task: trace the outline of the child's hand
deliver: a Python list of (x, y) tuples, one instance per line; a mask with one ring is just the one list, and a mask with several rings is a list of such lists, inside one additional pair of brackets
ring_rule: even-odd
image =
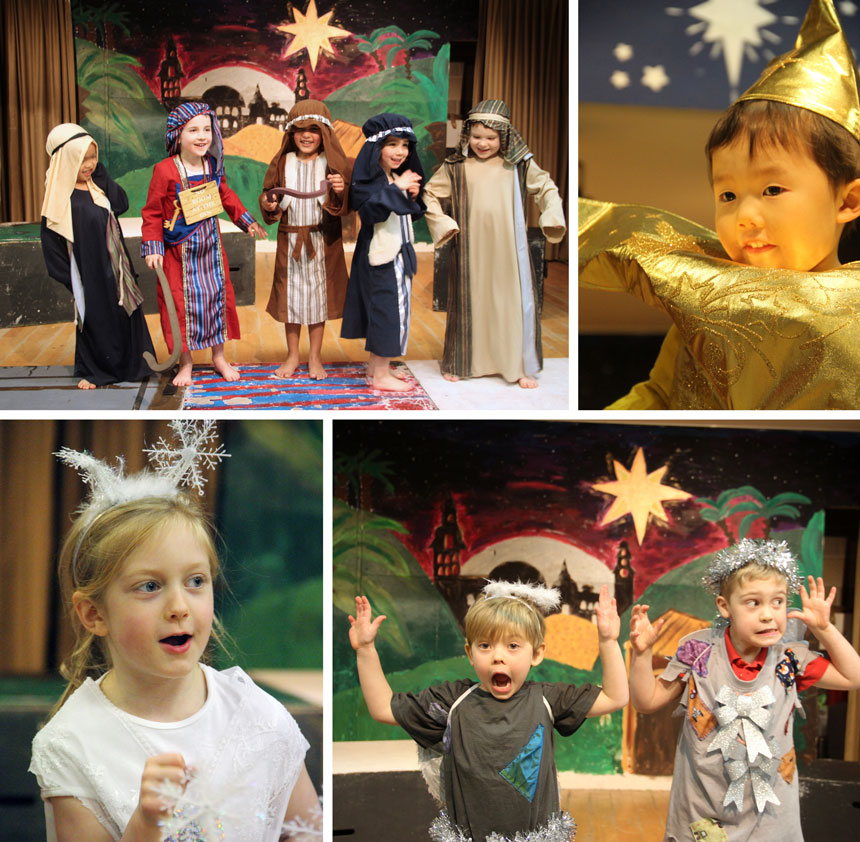
[(172, 808), (165, 796), (159, 793), (158, 789), (166, 780), (183, 787), (187, 780), (185, 763), (181, 754), (162, 754), (149, 757), (146, 761), (142, 776), (138, 810), (142, 822), (151, 827), (157, 827), (159, 822), (172, 812)]
[(600, 641), (606, 641), (617, 640), (620, 632), (620, 618), (617, 611), (616, 599), (609, 597), (608, 586), (604, 585), (599, 592), (598, 604), (596, 609), (597, 621), (597, 627)]
[(830, 624), (830, 613), (837, 591), (836, 587), (832, 587), (829, 596), (825, 597), (826, 589), (821, 577), (816, 580), (812, 575), (808, 578), (809, 592), (802, 584), (800, 593), (803, 608), (799, 611), (793, 611), (787, 614), (787, 619), (799, 619), (803, 621), (814, 635), (826, 630)]
[(422, 179), (420, 175), (411, 170), (407, 170), (393, 178), (393, 183), (399, 189), (404, 190), (413, 198), (418, 195), (419, 190)]
[(631, 615), (629, 639), (634, 650), (638, 654), (642, 654), (652, 648), (666, 619), (659, 620), (652, 625), (646, 613), (650, 606), (638, 604), (633, 606)]
[(248, 231), (249, 235), (256, 238), (268, 239), (268, 232), (259, 225), (259, 223), (255, 222), (249, 226)]
[(271, 213), (275, 211), (278, 207), (278, 202), (274, 201), (270, 201), (266, 198), (263, 198), (260, 203), (262, 208), (266, 211)]
[(331, 190), (338, 195), (341, 195), (344, 191), (345, 185), (343, 177), (337, 173), (332, 173), (327, 176), (328, 181), (330, 184)]
[(163, 255), (156, 253), (146, 255), (145, 260), (147, 267), (153, 270), (163, 268)]
[(356, 596), (356, 616), (349, 615), (350, 628), (349, 633), (350, 643), (357, 652), (361, 647), (373, 645), (380, 624), (386, 619), (386, 615), (381, 615), (371, 622), (371, 607), (368, 599), (364, 596)]

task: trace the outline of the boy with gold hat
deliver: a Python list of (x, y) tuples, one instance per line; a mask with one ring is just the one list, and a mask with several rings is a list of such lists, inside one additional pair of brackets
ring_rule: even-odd
[(669, 313), (674, 321), (650, 377), (608, 409), (843, 409), (860, 407), (860, 379), (855, 376), (860, 360), (859, 265), (841, 268), (837, 251), (843, 232), (860, 214), (860, 83), (857, 69), (831, 0), (813, 0), (793, 50), (771, 62), (760, 78), (718, 121), (707, 144), (716, 211), (716, 239), (713, 233), (684, 219), (650, 209), (580, 202), (580, 278), (586, 286), (627, 290)]

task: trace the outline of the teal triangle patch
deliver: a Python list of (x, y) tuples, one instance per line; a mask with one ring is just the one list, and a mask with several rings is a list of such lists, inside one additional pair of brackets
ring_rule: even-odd
[(530, 802), (534, 799), (537, 786), (544, 741), (544, 724), (539, 724), (520, 753), (499, 773), (508, 782)]

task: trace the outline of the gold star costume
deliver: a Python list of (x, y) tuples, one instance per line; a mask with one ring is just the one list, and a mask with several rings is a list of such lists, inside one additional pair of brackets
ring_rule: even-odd
[[(730, 261), (714, 232), (679, 216), (653, 208), (580, 200), (579, 273), (582, 286), (627, 292), (668, 313), (673, 321), (650, 377), (607, 409), (859, 409), (860, 403), (860, 261), (822, 272), (755, 268)], [(775, 59), (740, 100), (769, 99), (812, 110), (838, 123), (860, 141), (860, 87), (857, 70), (831, 0), (813, 0), (792, 51)]]

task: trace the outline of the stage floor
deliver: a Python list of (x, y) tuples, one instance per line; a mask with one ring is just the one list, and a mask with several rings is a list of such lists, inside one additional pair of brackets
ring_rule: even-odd
[[(450, 384), (442, 379), (438, 367), (444, 335), (445, 313), (432, 310), (433, 251), (418, 250), (418, 272), (413, 284), (413, 306), (408, 353), (404, 360), (439, 409), (513, 409), (566, 411), (569, 407), (568, 392), (569, 312), (568, 265), (558, 262), (548, 262), (541, 322), (545, 367), (538, 390), (522, 390), (495, 377)], [(182, 401), (182, 392), (152, 379), (140, 395), (140, 384), (128, 384), (80, 393), (72, 379), (63, 380), (63, 371), (70, 373), (74, 355), (75, 329), (71, 323), (0, 329), (0, 409), (33, 410), (82, 409), (179, 409)], [(238, 307), (242, 339), (226, 343), (225, 352), (229, 361), (240, 364), (279, 364), (287, 357), (283, 326), (265, 312), (271, 285), (274, 262), (273, 243), (257, 243), (255, 306)], [(340, 319), (326, 322), (321, 356), (327, 363), (366, 361), (363, 340), (345, 340), (340, 337)], [(158, 359), (164, 360), (167, 354), (157, 315), (149, 315), (147, 321)], [(193, 352), (195, 364), (206, 365), (211, 358), (208, 352)], [(305, 360), (308, 352), (307, 334), (303, 329), (300, 350)], [(347, 250), (347, 263), (353, 255)]]
[[(49, 366), (0, 366), (0, 410), (97, 411), (180, 410), (186, 402), (186, 389), (174, 387), (167, 376), (153, 376), (140, 383), (121, 383), (90, 390), (78, 389), (72, 366), (53, 365)], [(525, 390), (498, 377), (487, 377), (450, 383), (442, 378), (437, 360), (410, 360), (406, 365), (437, 410), (463, 410), (510, 409), (567, 411), (568, 407), (568, 363), (567, 359), (547, 358), (538, 389)], [(232, 405), (206, 407), (192, 402), (193, 393), (188, 395), (187, 409), (240, 409), (247, 404), (247, 409), (337, 409), (336, 369), (344, 364), (330, 365), (330, 380), (309, 382), (306, 373), (288, 381), (267, 380), (260, 385), (276, 392), (282, 388), (285, 396), (277, 407), (253, 404), (251, 398), (233, 398)], [(398, 409), (395, 400), (383, 406), (381, 401), (387, 394), (352, 384), (342, 392), (351, 398), (364, 397), (368, 402), (366, 408)], [(288, 395), (302, 386), (304, 380), (315, 389), (328, 391), (328, 398), (322, 407), (306, 400), (291, 403)], [(194, 378), (204, 379), (203, 370), (195, 370)], [(402, 409), (416, 408), (402, 400)], [(353, 405), (342, 408), (360, 408)]]

